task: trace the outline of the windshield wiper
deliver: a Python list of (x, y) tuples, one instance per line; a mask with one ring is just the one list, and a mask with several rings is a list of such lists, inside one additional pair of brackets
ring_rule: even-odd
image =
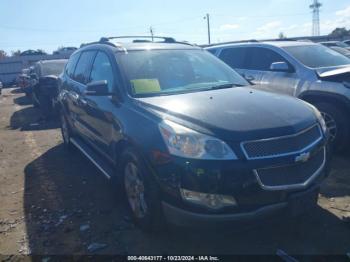
[(237, 87), (244, 86), (241, 84), (235, 84), (229, 83), (231, 84), (223, 84), (210, 87), (211, 90), (223, 89), (228, 88)]

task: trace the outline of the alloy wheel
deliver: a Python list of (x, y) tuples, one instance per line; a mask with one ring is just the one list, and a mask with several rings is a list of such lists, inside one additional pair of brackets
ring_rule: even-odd
[(139, 175), (139, 171), (137, 167), (134, 163), (130, 162), (125, 166), (124, 174), (125, 176), (124, 181), (127, 198), (133, 213), (138, 218), (144, 218), (147, 212), (147, 206), (144, 195), (145, 190), (143, 181), (140, 179)]
[(334, 141), (337, 134), (337, 124), (334, 118), (330, 115), (324, 112), (321, 112), (321, 114), (324, 119), (329, 132), (331, 141)]

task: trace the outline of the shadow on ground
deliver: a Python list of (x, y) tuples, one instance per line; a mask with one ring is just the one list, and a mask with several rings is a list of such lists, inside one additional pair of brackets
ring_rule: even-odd
[[(54, 129), (59, 127), (59, 121), (55, 119), (43, 120), (39, 109), (32, 107), (25, 107), (13, 113), (10, 119), (10, 126), (9, 128), (14, 130), (18, 129), (22, 131), (28, 131), (43, 130)], [(22, 97), (20, 98), (24, 98), (26, 97)]]
[(323, 184), (321, 188), (321, 192), (324, 196), (329, 198), (334, 197), (342, 197), (346, 196), (350, 197), (350, 154), (348, 153), (345, 154), (334, 156), (331, 165), (332, 169), (331, 170), (330, 178), (326, 180)]
[(158, 235), (145, 234), (131, 224), (122, 196), (116, 192), (115, 187), (99, 173), (93, 165), (78, 152), (67, 153), (61, 144), (49, 150), (25, 167), (25, 194), (24, 205), (26, 226), (29, 239), (29, 246), (33, 254), (88, 254), (87, 247), (92, 243), (99, 243), (106, 244), (105, 248), (95, 251), (100, 254), (227, 254), (275, 254), (277, 249), (281, 249), (290, 254), (344, 254), (349, 251), (350, 243), (350, 227), (331, 213), (319, 207), (310, 215), (295, 221), (280, 219), (268, 222), (252, 228), (241, 230), (227, 228), (201, 229), (195, 230), (171, 228)]
[(14, 103), (21, 106), (31, 105), (32, 103), (31, 99), (29, 97), (25, 96), (20, 96), (22, 97), (17, 97), (13, 99)]
[(12, 94), (16, 94), (23, 93), (22, 89), (20, 88), (14, 88), (9, 92)]

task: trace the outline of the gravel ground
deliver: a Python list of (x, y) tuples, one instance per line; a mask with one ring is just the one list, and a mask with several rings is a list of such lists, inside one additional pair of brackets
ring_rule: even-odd
[(297, 221), (277, 219), (247, 229), (199, 229), (171, 228), (159, 235), (144, 234), (131, 223), (122, 198), (91, 163), (79, 152), (66, 153), (63, 149), (60, 131), (56, 122), (43, 123), (39, 122), (39, 113), (17, 89), (4, 89), (0, 100), (0, 254), (6, 255), (19, 254), (121, 254), (275, 254), (279, 248), (289, 254), (345, 254), (350, 252), (350, 156), (336, 156), (333, 161), (331, 175), (323, 184), (317, 208), (312, 214)]

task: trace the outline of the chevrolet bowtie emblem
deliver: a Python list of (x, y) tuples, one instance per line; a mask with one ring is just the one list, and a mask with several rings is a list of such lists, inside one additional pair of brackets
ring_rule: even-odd
[(295, 157), (295, 162), (304, 162), (308, 161), (310, 157), (310, 153), (308, 151), (307, 153), (303, 153)]

